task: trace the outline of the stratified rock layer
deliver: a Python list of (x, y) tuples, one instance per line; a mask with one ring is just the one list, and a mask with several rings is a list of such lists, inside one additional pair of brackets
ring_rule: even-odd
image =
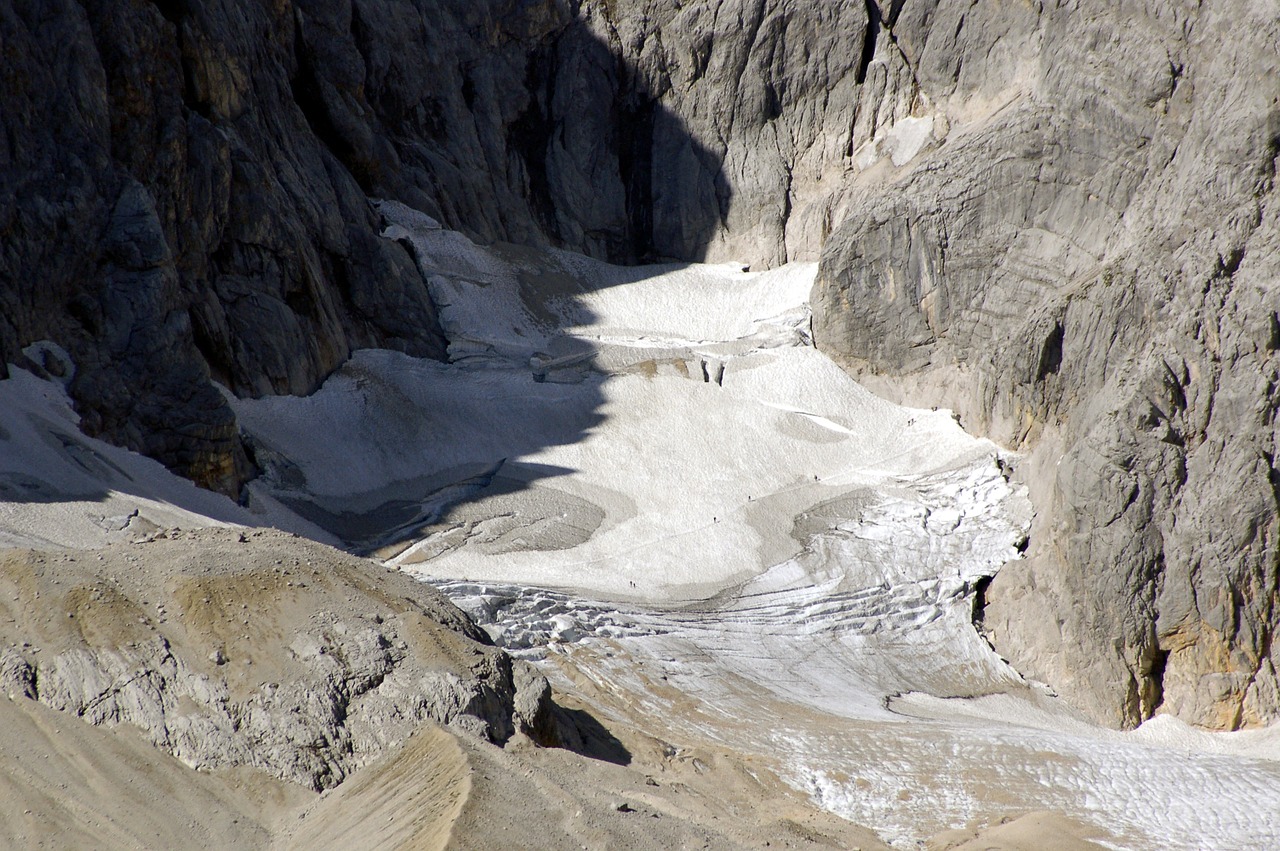
[(933, 121), (951, 125), (945, 144), (900, 170), (885, 163), (862, 175), (848, 218), (827, 244), (814, 297), (816, 341), (859, 372), (897, 376), (899, 393), (922, 404), (952, 403), (968, 426), (1030, 451), (1024, 469), (1039, 511), (1028, 559), (1006, 566), (989, 588), (983, 624), (998, 651), (1106, 724), (1132, 726), (1159, 710), (1214, 729), (1266, 723), (1280, 717), (1280, 686), (1276, 673), (1280, 544), (1277, 409), (1280, 405), (1280, 235), (1275, 178), (1280, 141), (1280, 21), (1275, 4), (1128, 2), (977, 5), (945, 2), (905, 4), (875, 62), (905, 60), (912, 72), (903, 84)]

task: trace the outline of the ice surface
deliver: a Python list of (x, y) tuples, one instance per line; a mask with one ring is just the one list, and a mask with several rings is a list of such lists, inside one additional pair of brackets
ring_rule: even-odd
[[(1003, 474), (1010, 455), (963, 432), (949, 412), (901, 408), (868, 393), (811, 346), (807, 304), (812, 264), (752, 273), (733, 265), (619, 268), (561, 252), (502, 246), (482, 248), (399, 205), (382, 204), (389, 237), (409, 239), (441, 310), (451, 362), (422, 361), (387, 351), (360, 351), (312, 397), (232, 401), (263, 472), (245, 509), (179, 482), (150, 461), (80, 436), (61, 387), (19, 371), (0, 387), (0, 544), (89, 543), (137, 532), (130, 524), (271, 523), (372, 553), (441, 586), (512, 652), (536, 660), (565, 687), (588, 681), (677, 736), (716, 741), (771, 766), (824, 807), (871, 826), (901, 846), (975, 818), (1051, 808), (1095, 824), (1125, 848), (1280, 848), (1280, 729), (1212, 735), (1161, 717), (1126, 735), (1093, 727), (1000, 660), (971, 626), (975, 590), (1018, 552), (1029, 524), (1029, 505)], [(58, 511), (67, 519), (55, 535), (46, 519)]]
[[(888, 404), (866, 392), (808, 344), (807, 297), (815, 270), (812, 264), (753, 274), (732, 266), (620, 269), (568, 254), (478, 250), (455, 232), (396, 226), (390, 235), (413, 238), (439, 302), (453, 362), (439, 365), (387, 352), (361, 351), (313, 397), (238, 401), (239, 419), (268, 457), (284, 459), (256, 490), (299, 504), (308, 500), (330, 515), (360, 513), (371, 530), (393, 513), (403, 546), (372, 532), (355, 541), (422, 575), (560, 587), (607, 596), (669, 602), (705, 598), (758, 575), (813, 545), (813, 532), (797, 529), (800, 517), (820, 516), (819, 526), (850, 523), (840, 547), (894, 554), (889, 525), (860, 522), (861, 511), (888, 512), (913, 530), (932, 529), (913, 544), (915, 557), (954, 547), (979, 548), (947, 568), (969, 580), (993, 573), (1022, 534), (1017, 522), (997, 510), (982, 535), (944, 535), (966, 520), (953, 495), (928, 508), (917, 493), (928, 476), (951, 470), (954, 488), (971, 490), (982, 504), (1013, 497), (995, 462), (997, 447), (964, 434), (948, 412), (912, 410)], [(867, 558), (881, 582), (917, 566)], [(542, 545), (522, 546), (517, 539), (533, 529)], [(451, 511), (441, 499), (452, 493), (466, 505)], [(482, 486), (473, 477), (481, 467), (492, 471)], [(318, 446), (310, 436), (318, 429), (330, 438)]]

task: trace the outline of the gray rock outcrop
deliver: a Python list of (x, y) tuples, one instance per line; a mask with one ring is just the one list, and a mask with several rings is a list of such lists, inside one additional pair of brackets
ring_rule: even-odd
[(350, 773), (398, 746), (427, 720), (501, 743), (520, 731), (547, 745), (560, 743), (561, 730), (545, 678), (491, 645), (474, 623), (433, 589), (394, 571), (279, 532), (210, 529), (86, 553), (45, 554), (10, 550), (0, 561), (8, 627), (0, 631), (0, 689), (12, 699), (32, 699), (96, 725), (134, 725), (157, 746), (196, 768), (251, 766), (317, 790), (339, 785)]
[(919, 404), (951, 403), (969, 427), (1028, 452), (1023, 469), (1038, 511), (1027, 560), (1007, 565), (987, 591), (983, 625), (999, 653), (1105, 723), (1130, 727), (1160, 710), (1217, 730), (1266, 723), (1280, 717), (1280, 685), (1276, 673), (1280, 588), (1280, 420), (1280, 236), (1275, 179), (1280, 139), (1280, 23), (1274, 4), (1100, 3), (970, 4), (944, 1), (903, 4), (873, 62), (907, 63), (896, 98), (916, 103), (920, 119), (950, 127), (943, 142), (903, 168), (884, 154), (854, 181), (847, 218), (826, 246), (814, 297), (816, 342), (870, 381)]

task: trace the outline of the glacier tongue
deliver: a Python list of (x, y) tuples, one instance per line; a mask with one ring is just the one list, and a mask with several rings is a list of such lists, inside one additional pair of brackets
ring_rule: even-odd
[[(948, 412), (899, 408), (867, 393), (809, 343), (807, 300), (816, 268), (812, 263), (752, 274), (732, 265), (619, 268), (562, 252), (506, 247), (479, 249), (459, 234), (422, 225), (395, 204), (382, 204), (389, 237), (410, 240), (437, 302), (453, 360), (445, 366), (384, 351), (361, 351), (312, 397), (239, 401), (236, 413), (268, 463), (257, 492), (285, 500), (341, 536), (421, 575), (568, 588), (614, 598), (672, 602), (710, 598), (800, 554), (829, 531), (851, 555), (856, 585), (933, 578), (947, 571), (971, 580), (994, 573), (1023, 534), (1026, 507), (1001, 476), (995, 445), (965, 435)], [(902, 541), (876, 540), (901, 525)], [(880, 512), (885, 522), (863, 521), (863, 511)]]
[[(440, 585), (510, 650), (537, 660), (565, 686), (592, 681), (622, 717), (726, 744), (771, 765), (825, 806), (904, 843), (979, 816), (1050, 807), (1097, 824), (1126, 847), (1197, 847), (1208, 834), (1237, 848), (1280, 833), (1280, 764), (1194, 750), (1195, 736), (1129, 737), (1086, 726), (999, 659), (972, 627), (974, 600), (984, 580), (1018, 554), (1029, 524), (1029, 503), (1006, 476), (1000, 448), (965, 434), (949, 412), (902, 408), (870, 395), (810, 344), (807, 301), (816, 266), (796, 265), (754, 274), (734, 265), (618, 268), (563, 252), (500, 246), (483, 248), (385, 202), (386, 237), (411, 241), (450, 341), (448, 365), (381, 351), (361, 351), (312, 397), (239, 400), (233, 404), (266, 472), (252, 487), (252, 508), (269, 521), (286, 506), (356, 547)], [(1226, 739), (1228, 752), (1259, 747), (1259, 739)], [(1275, 736), (1262, 744), (1280, 756)]]

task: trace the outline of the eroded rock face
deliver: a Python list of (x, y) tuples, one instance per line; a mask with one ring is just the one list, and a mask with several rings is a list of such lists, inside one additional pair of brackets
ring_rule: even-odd
[(32, 699), (98, 725), (132, 724), (158, 746), (194, 767), (252, 766), (317, 790), (335, 786), (356, 769), (401, 744), (427, 719), (500, 743), (519, 730), (548, 745), (561, 738), (547, 682), (540, 674), (494, 647), (465, 615), (430, 587), (385, 568), (279, 532), (210, 529), (86, 553), (49, 554), (10, 550), (0, 561), (7, 625), (0, 637), (0, 689), (14, 699)]
[(897, 376), (902, 393), (920, 404), (952, 403), (968, 426), (1030, 451), (1024, 468), (1039, 510), (1028, 559), (1005, 567), (989, 589), (984, 625), (998, 651), (1103, 722), (1128, 727), (1161, 710), (1214, 729), (1266, 723), (1280, 716), (1276, 670), (1279, 550), (1280, 264), (1275, 177), (1280, 141), (1280, 27), (1273, 4), (1089, 3), (1003, 4), (999, 7), (945, 2), (906, 3), (892, 28), (891, 62), (904, 57), (912, 72), (902, 86), (951, 130), (944, 143), (901, 170), (882, 163), (859, 176), (847, 219), (827, 245), (814, 295), (816, 343), (860, 372)]

